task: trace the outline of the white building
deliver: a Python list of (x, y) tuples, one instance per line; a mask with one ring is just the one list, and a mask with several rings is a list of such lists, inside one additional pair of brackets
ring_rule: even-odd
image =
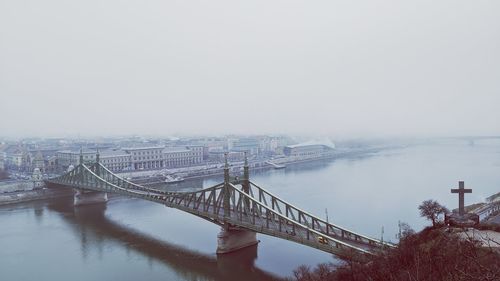
[[(100, 151), (100, 162), (110, 170), (116, 172), (128, 170), (144, 170), (170, 168), (190, 166), (199, 164), (203, 162), (204, 146), (198, 146), (166, 147), (160, 146), (152, 147), (134, 147), (124, 148), (120, 150), (106, 150)], [(79, 164), (80, 150), (65, 150), (56, 152), (58, 166), (60, 170), (65, 170), (71, 165), (75, 166)], [(96, 158), (96, 150), (84, 149), (82, 152), (84, 163), (88, 163), (95, 162)]]
[(196, 165), (202, 163), (203, 159), (203, 154), (204, 150), (203, 146), (187, 146), (185, 147), (166, 147), (164, 150), (164, 164), (166, 168), (171, 168), (189, 166)]
[(100, 161), (105, 167), (114, 172), (117, 172), (132, 169), (131, 155), (122, 150), (104, 150), (100, 155)]
[(170, 168), (190, 166), (199, 164), (203, 162), (204, 146), (190, 146), (168, 147), (156, 146), (158, 147), (144, 147), (128, 148), (122, 149), (131, 155), (132, 168), (135, 170), (144, 170), (153, 169)]
[[(100, 159), (101, 163), (109, 169), (116, 172), (130, 169), (131, 165), (131, 156), (123, 150), (104, 150), (99, 152), (100, 154)], [(59, 169), (65, 171), (71, 165), (76, 166), (79, 164), (80, 154), (80, 150), (64, 150), (56, 152), (56, 159)], [(83, 149), (82, 152), (84, 163), (91, 163), (96, 161), (96, 156), (97, 150)]]
[[(61, 151), (57, 151), (56, 154), (57, 164), (60, 169), (65, 170), (71, 165), (76, 166), (79, 164), (80, 151), (78, 150), (63, 150)], [(82, 152), (84, 160), (84, 163), (89, 162), (94, 162), (95, 160), (95, 156), (96, 152), (97, 151), (93, 150), (84, 149)]]
[(310, 142), (306, 143), (285, 146), (284, 151), (285, 156), (299, 157), (319, 157), (327, 154), (333, 152), (335, 146), (330, 143), (323, 143)]
[(164, 147), (160, 146), (154, 146), (152, 147), (139, 147), (123, 148), (123, 150), (131, 156), (131, 164), (133, 170), (142, 170), (164, 168), (163, 157), (163, 153)]

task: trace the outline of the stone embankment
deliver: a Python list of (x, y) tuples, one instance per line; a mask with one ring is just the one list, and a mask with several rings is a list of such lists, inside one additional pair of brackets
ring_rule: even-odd
[[(117, 173), (121, 177), (135, 179), (141, 179), (140, 184), (145, 184), (161, 180), (161, 174), (174, 174), (185, 179), (200, 178), (218, 175), (222, 175), (224, 164), (220, 163), (212, 163), (203, 165), (188, 167), (169, 169), (141, 171), (133, 171)], [(271, 162), (274, 164), (285, 165), (324, 160), (338, 158), (336, 159), (354, 157), (376, 152), (381, 150), (381, 148), (367, 148), (357, 150), (343, 151), (331, 153), (327, 153), (323, 155), (280, 157), (269, 159), (251, 160), (249, 164), (251, 170), (264, 170), (273, 169), (274, 166), (267, 162)], [(230, 173), (234, 176), (240, 175), (243, 169), (244, 161), (238, 162), (231, 162)]]
[(9, 204), (18, 203), (37, 200), (57, 198), (71, 196), (73, 196), (73, 190), (68, 188), (69, 189), (61, 188), (47, 188), (43, 187), (38, 189), (3, 193), (0, 194), (0, 205), (4, 205)]

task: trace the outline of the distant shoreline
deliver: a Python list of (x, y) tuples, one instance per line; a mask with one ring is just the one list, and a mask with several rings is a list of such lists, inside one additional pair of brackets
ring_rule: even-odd
[(57, 198), (73, 196), (73, 189), (67, 188), (68, 189), (62, 188), (42, 188), (26, 191), (21, 191), (8, 193), (4, 193), (0, 194), (0, 206), (11, 204), (23, 203), (26, 202), (40, 200)]
[[(73, 196), (73, 188), (50, 188), (44, 187), (44, 188), (25, 191), (21, 191), (6, 193), (0, 193), (0, 206), (39, 200)], [(292, 159), (282, 158), (266, 160), (253, 164), (255, 165), (249, 169), (256, 171), (261, 171), (275, 169), (272, 165), (265, 163), (267, 161), (276, 162), (276, 164), (284, 165), (288, 165), (325, 160), (338, 159), (344, 159), (377, 152), (389, 148), (385, 147), (386, 148), (365, 148), (365, 149), (335, 153), (324, 156), (301, 159)], [(191, 171), (191, 175), (183, 176), (183, 178), (187, 180), (205, 178), (223, 175), (223, 168), (211, 169), (213, 170), (200, 169)], [(239, 164), (231, 167), (231, 171), (232, 175), (241, 176), (242, 163), (237, 163)], [(152, 185), (164, 182), (162, 181), (154, 181), (154, 176), (152, 181), (146, 182), (137, 181), (138, 178), (134, 181), (144, 185)], [(127, 177), (127, 173), (119, 173), (118, 175), (125, 178)], [(182, 172), (179, 171), (172, 174), (181, 174), (186, 173), (186, 171)], [(156, 171), (153, 170), (149, 171), (142, 171), (154, 173)], [(129, 175), (133, 175), (133, 172), (128, 174)]]

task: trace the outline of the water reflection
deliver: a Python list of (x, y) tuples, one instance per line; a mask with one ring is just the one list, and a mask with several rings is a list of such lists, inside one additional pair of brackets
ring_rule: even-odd
[(160, 261), (178, 273), (187, 280), (282, 280), (277, 277), (256, 267), (255, 262), (257, 255), (257, 245), (231, 254), (216, 256), (211, 256), (192, 251), (149, 236), (115, 222), (105, 216), (106, 204), (92, 205), (74, 208), (72, 200), (58, 200), (48, 204), (48, 208), (61, 214), (64, 219), (72, 228), (79, 237), (81, 242), (81, 252), (84, 259), (86, 259), (89, 248), (95, 246), (101, 256), (106, 240), (111, 239), (120, 242), (126, 247), (127, 251), (133, 250), (149, 258)]

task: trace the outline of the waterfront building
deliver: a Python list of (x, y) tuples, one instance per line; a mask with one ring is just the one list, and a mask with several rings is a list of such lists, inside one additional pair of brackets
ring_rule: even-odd
[(43, 177), (41, 170), (38, 168), (34, 168), (34, 170), (31, 178), (33, 183), (33, 189), (36, 189), (41, 188), (44, 186)]
[(100, 153), (100, 160), (105, 167), (114, 172), (117, 172), (127, 170), (131, 170), (132, 168), (131, 159), (131, 155), (122, 150), (105, 150)]
[[(131, 147), (120, 149), (108, 149), (100, 151), (100, 162), (109, 169), (114, 172), (134, 170), (144, 170), (183, 167), (200, 164), (203, 160), (204, 146), (194, 146), (165, 147), (161, 146), (137, 147)], [(71, 165), (75, 166), (79, 164), (80, 150), (63, 150), (56, 153), (58, 169), (64, 171)], [(83, 149), (82, 154), (85, 163), (90, 163), (95, 161), (96, 157), (96, 150)]]
[(151, 146), (149, 147), (138, 147), (122, 148), (125, 152), (131, 155), (131, 165), (133, 170), (142, 170), (164, 168), (163, 153), (164, 146)]
[[(104, 150), (100, 152), (100, 161), (109, 169), (114, 172), (130, 169), (131, 165), (131, 155), (122, 150)], [(80, 150), (64, 150), (56, 152), (56, 159), (59, 170), (63, 171), (67, 170), (69, 166), (76, 166), (79, 164)], [(84, 163), (91, 163), (95, 162), (96, 158), (96, 150), (90, 149), (82, 149), (81, 152), (83, 156)]]
[(306, 143), (285, 146), (284, 151), (285, 156), (300, 157), (313, 157), (317, 156), (319, 157), (327, 154), (333, 152), (334, 148), (334, 144), (328, 143), (322, 143), (310, 142)]
[(12, 179), (0, 180), (0, 194), (5, 193), (9, 193), (21, 191), (29, 191), (40, 188), (44, 188), (43, 176), (41, 172), (38, 168), (35, 168), (31, 176), (23, 179)]
[(203, 158), (204, 148), (203, 146), (185, 146), (183, 147), (166, 147), (163, 152), (164, 158), (164, 166), (167, 168), (172, 168), (190, 166), (199, 164), (203, 162)]
[(202, 145), (187, 145), (186, 148), (190, 150), (191, 150), (192, 164), (199, 164), (203, 162), (205, 152), (208, 152), (207, 148)]

